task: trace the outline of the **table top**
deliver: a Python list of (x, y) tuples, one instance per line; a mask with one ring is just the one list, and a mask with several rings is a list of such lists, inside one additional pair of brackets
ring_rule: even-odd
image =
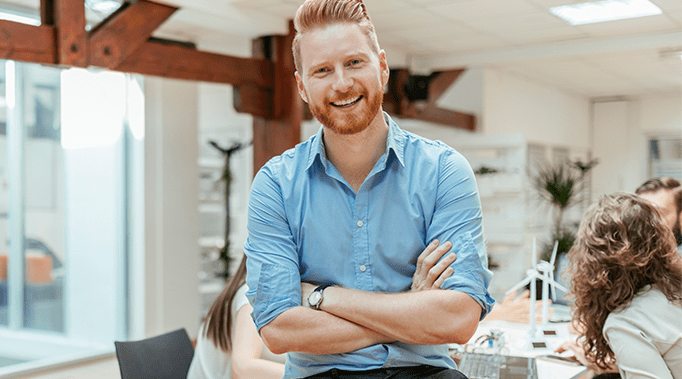
[[(544, 355), (555, 355), (554, 350), (566, 340), (575, 340), (576, 336), (569, 333), (568, 328), (568, 323), (564, 322), (558, 323), (551, 322), (546, 325), (537, 325), (538, 331), (533, 339), (529, 338), (529, 325), (497, 320), (486, 322), (481, 322), (476, 332), (466, 347), (458, 345), (450, 345), (453, 350), (465, 348), (470, 351), (485, 353), (495, 353), (493, 347), (487, 343), (482, 346), (476, 342), (482, 336), (489, 335), (493, 332), (502, 334), (503, 344), (498, 345), (500, 354), (533, 357), (538, 357)], [(555, 362), (537, 358), (538, 379), (578, 379), (589, 370), (585, 367)]]

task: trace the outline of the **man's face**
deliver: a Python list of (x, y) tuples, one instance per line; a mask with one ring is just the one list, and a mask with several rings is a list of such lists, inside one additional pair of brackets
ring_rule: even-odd
[(354, 134), (364, 130), (378, 117), (383, 117), (379, 111), (383, 100), (383, 86), (387, 83), (389, 72), (383, 50), (378, 56), (371, 47), (368, 37), (357, 24), (342, 23), (333, 25), (308, 32), (301, 37), (300, 44), (302, 73), (297, 72), (296, 77), (300, 95), (308, 104), (314, 117), (328, 129), (339, 134)]
[(664, 220), (664, 222), (676, 235), (680, 233), (680, 216), (677, 211), (675, 201), (674, 194), (670, 190), (663, 189), (653, 192), (642, 193), (639, 196), (651, 202), (656, 205)]

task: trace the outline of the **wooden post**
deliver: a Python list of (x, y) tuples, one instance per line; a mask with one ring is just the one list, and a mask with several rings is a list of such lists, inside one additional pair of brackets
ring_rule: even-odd
[[(253, 47), (253, 57), (272, 60), (274, 65), (274, 84), (272, 92), (262, 91), (262, 96), (270, 95), (270, 99), (260, 103), (267, 103), (271, 108), (270, 117), (254, 116), (253, 127), (254, 175), (271, 158), (296, 145), (300, 140), (300, 130), (303, 113), (303, 102), (298, 93), (294, 72), (293, 54), (291, 49), (295, 31), (291, 21), (288, 35), (263, 37), (254, 40)], [(241, 91), (236, 89), (236, 95)]]
[[(84, 3), (83, 0), (54, 0), (52, 5), (54, 13), (53, 18), (56, 28), (56, 39), (58, 64), (79, 67), (87, 67), (89, 54), (87, 33), (85, 29), (86, 24)], [(50, 4), (47, 3), (41, 6), (47, 10)]]

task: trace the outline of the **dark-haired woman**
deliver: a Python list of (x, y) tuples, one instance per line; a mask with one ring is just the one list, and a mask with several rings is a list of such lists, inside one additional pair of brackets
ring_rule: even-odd
[(578, 238), (570, 252), (571, 289), (575, 299), (574, 322), (581, 331), (586, 360), (605, 370), (615, 359), (622, 378), (638, 378), (682, 379), (682, 257), (677, 253), (674, 235), (664, 224), (662, 218), (653, 204), (633, 194), (618, 193), (610, 196), (604, 196), (588, 210), (581, 223)]
[(188, 379), (234, 379), (249, 378), (278, 379), (284, 376), (285, 355), (276, 355), (270, 352), (263, 343), (250, 316), (252, 309), (245, 296), (247, 288), (245, 284), (246, 270), (246, 259), (242, 259), (239, 268), (215, 300), (206, 317), (206, 321), (200, 328), (194, 357), (189, 370)]

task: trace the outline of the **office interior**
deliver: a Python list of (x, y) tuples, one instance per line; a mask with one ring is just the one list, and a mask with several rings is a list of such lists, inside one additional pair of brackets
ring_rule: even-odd
[[(203, 316), (224, 283), (219, 252), (225, 243), (225, 218), (229, 211), (229, 267), (236, 269), (246, 237), (246, 205), (254, 167), (254, 115), (234, 110), (234, 85), (123, 72), (98, 68), (84, 69), (3, 59), (0, 63), (2, 86), (0, 145), (0, 285), (0, 376), (47, 377), (65, 364), (113, 357), (113, 340), (140, 339), (184, 327), (194, 339)], [(533, 173), (542, 165), (566, 161), (596, 162), (581, 192), (585, 201), (571, 208), (564, 217), (565, 223), (577, 222), (588, 204), (602, 194), (633, 190), (647, 178), (666, 175), (682, 179), (682, 9), (677, 0), (651, 0), (662, 13), (645, 17), (573, 26), (549, 13), (548, 9), (574, 0), (365, 0), (392, 71), (423, 77), (439, 72), (464, 69), (434, 103), (438, 108), (476, 117), (474, 131), (402, 115), (393, 117), (403, 129), (447, 143), (465, 155), (477, 173), (488, 253), (496, 265), (490, 291), (497, 300), (526, 274), (534, 241), (551, 240), (552, 209), (542, 202), (533, 186)], [(193, 44), (198, 50), (238, 57), (251, 57), (254, 38), (286, 34), (300, 0), (175, 0), (164, 3), (180, 8), (152, 34), (166, 40)], [(85, 0), (88, 28), (93, 28), (126, 1)], [(0, 12), (35, 20), (41, 6), (39, 0), (2, 0)], [(226, 204), (224, 180), (225, 154), (210, 144), (211, 140), (223, 148), (237, 147), (230, 157), (230, 198)], [(320, 124), (308, 119), (300, 126), (300, 141), (316, 133)], [(12, 255), (24, 254), (23, 264), (12, 263)], [(428, 106), (415, 99), (416, 108)]]

